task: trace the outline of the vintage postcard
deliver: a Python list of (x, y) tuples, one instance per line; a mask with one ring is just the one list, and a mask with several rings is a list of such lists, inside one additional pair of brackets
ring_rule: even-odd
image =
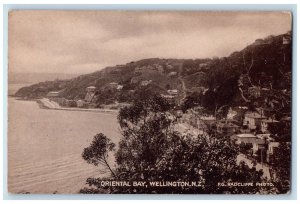
[(49, 10), (10, 10), (8, 21), (8, 140), (8, 192), (14, 194), (286, 194), (291, 192), (291, 143), (292, 41), (292, 16), (290, 12), (282, 11), (257, 12), (251, 11), (139, 11), (95, 10), (91, 11)]

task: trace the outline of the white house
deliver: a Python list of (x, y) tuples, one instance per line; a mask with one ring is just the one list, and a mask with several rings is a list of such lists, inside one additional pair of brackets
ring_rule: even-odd
[(146, 86), (150, 84), (151, 82), (152, 84), (152, 80), (143, 80), (145, 81), (141, 81), (141, 86)]
[(177, 74), (177, 72), (170, 72), (168, 75), (168, 77), (176, 76)]
[(77, 107), (81, 107), (80, 108), (84, 106), (85, 102), (82, 100), (78, 100), (76, 101)]
[(122, 90), (123, 89), (123, 85), (118, 85), (117, 88), (117, 90)]
[(177, 95), (178, 94), (178, 90), (176, 89), (172, 89), (174, 90), (167, 90), (168, 94), (173, 95)]
[(246, 144), (250, 144), (252, 145), (252, 149), (253, 153), (256, 153), (259, 149), (263, 149), (265, 146), (266, 141), (265, 140), (258, 137), (252, 134), (248, 133), (242, 133), (244, 134), (239, 134), (231, 136), (231, 137), (232, 140), (236, 139), (236, 144), (240, 145), (240, 144), (244, 143)]
[(113, 89), (116, 89), (118, 87), (118, 83), (114, 82), (110, 82), (112, 83), (109, 83), (109, 87)]
[(254, 130), (258, 127), (260, 127), (261, 123), (261, 120), (266, 119), (268, 118), (262, 114), (260, 114), (256, 112), (247, 112), (245, 115), (244, 119), (243, 124), (244, 125), (248, 126), (249, 129)]
[(95, 86), (90, 86), (86, 88), (86, 91), (89, 92), (94, 92), (96, 88)]
[(59, 97), (59, 91), (50, 91), (47, 95), (47, 97)]
[(232, 136), (232, 139), (236, 139), (236, 144), (247, 143), (245, 144), (249, 143), (251, 144), (255, 143), (255, 142), (257, 138), (255, 135), (248, 133), (250, 134), (246, 133), (242, 133), (244, 134), (239, 134)]

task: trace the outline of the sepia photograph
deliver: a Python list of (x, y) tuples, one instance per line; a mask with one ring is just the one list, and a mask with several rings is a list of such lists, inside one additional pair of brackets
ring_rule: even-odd
[(115, 10), (10, 10), (8, 16), (8, 85), (7, 186), (9, 194), (236, 194), (275, 195), (291, 193), (292, 99), (292, 46), (293, 40), (292, 13), (288, 11), (253, 11)]

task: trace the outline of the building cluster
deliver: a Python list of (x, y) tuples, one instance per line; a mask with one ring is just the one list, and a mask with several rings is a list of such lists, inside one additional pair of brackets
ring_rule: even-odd
[(262, 152), (265, 151), (267, 156), (265, 162), (269, 162), (271, 157), (274, 153), (275, 148), (278, 148), (280, 143), (275, 141), (276, 140), (269, 135), (271, 134), (257, 134), (255, 135), (251, 133), (243, 133), (239, 134), (236, 134), (231, 136), (231, 140), (232, 140), (238, 145), (242, 145), (242, 144), (246, 145), (250, 145), (251, 149), (250, 148), (251, 153), (250, 154), (251, 156), (256, 154), (261, 156)]
[[(60, 105), (66, 107), (70, 107), (89, 108), (93, 108), (97, 105), (95, 105), (96, 93), (96, 87), (94, 86), (89, 86), (84, 90), (86, 91), (85, 96), (83, 99), (79, 99), (69, 100), (64, 98), (60, 96), (60, 91), (51, 91), (47, 94), (47, 98), (56, 102)], [(111, 82), (107, 84), (106, 83), (106, 88), (109, 89), (119, 91), (123, 89), (123, 85), (121, 85), (115, 82)]]
[(216, 117), (212, 115), (207, 115), (203, 114), (196, 110), (190, 110), (185, 114), (181, 114), (181, 123), (189, 123), (192, 127), (203, 131), (207, 133), (212, 131), (219, 135), (223, 135), (225, 137), (229, 137), (235, 144), (240, 145), (242, 144), (251, 147), (250, 151), (252, 155), (259, 155), (261, 151), (265, 151), (267, 155), (267, 162), (269, 162), (270, 157), (274, 154), (274, 149), (278, 147), (280, 143), (273, 137), (269, 129), (271, 123), (274, 127), (280, 123), (290, 123), (292, 119), (288, 116), (284, 117), (279, 121), (274, 119), (275, 118), (265, 116), (263, 109), (258, 109), (254, 111), (250, 111), (247, 107), (234, 107), (230, 108), (226, 117), (222, 119), (216, 119)]
[(60, 98), (59, 92), (56, 92), (52, 91), (47, 94), (47, 97), (51, 100), (55, 101), (56, 102), (60, 105), (64, 107), (77, 107), (81, 108), (92, 107), (93, 105), (93, 101), (95, 97), (95, 91), (96, 87), (94, 86), (90, 86), (86, 88), (86, 94), (84, 99), (71, 100), (61, 97)]

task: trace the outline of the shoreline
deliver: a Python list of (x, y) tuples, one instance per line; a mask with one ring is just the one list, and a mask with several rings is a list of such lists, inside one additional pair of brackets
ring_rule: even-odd
[(41, 106), (46, 109), (57, 110), (75, 111), (93, 112), (108, 113), (114, 114), (118, 114), (119, 110), (102, 109), (90, 108), (79, 108), (71, 107), (73, 108), (63, 107), (59, 106), (57, 103), (46, 98), (42, 98), (44, 99), (39, 99), (35, 101), (39, 101)]
[(15, 97), (13, 97), (17, 100), (33, 101), (37, 102), (40, 108), (44, 109), (57, 110), (74, 111), (94, 112), (103, 113), (108, 113), (117, 115), (119, 112), (119, 110), (104, 109), (96, 108), (79, 108), (71, 107), (73, 108), (63, 107), (59, 106), (56, 102), (52, 101), (51, 101), (48, 99), (47, 98), (37, 99), (28, 100)]

